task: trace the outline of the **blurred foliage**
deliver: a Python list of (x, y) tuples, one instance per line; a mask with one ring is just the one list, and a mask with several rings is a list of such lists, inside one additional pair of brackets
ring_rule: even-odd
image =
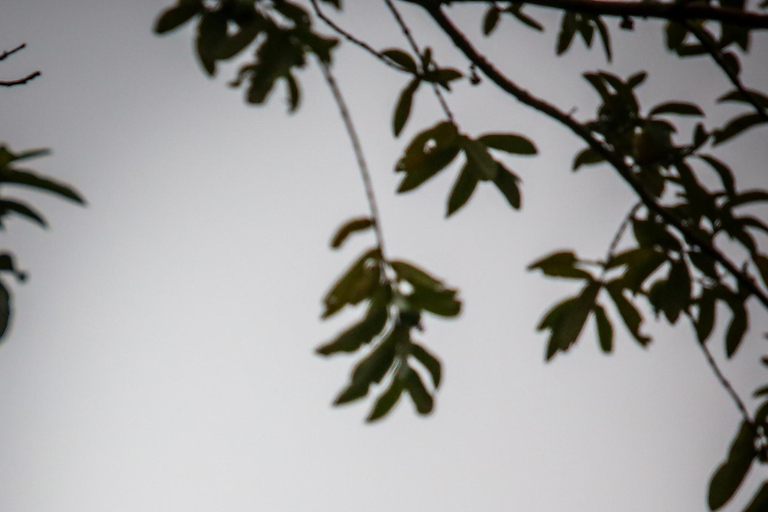
[[(602, 70), (584, 73), (585, 84), (596, 92), (601, 102), (593, 118), (578, 120), (506, 81), (484, 58), (472, 53), (471, 42), (439, 17), (448, 0), (407, 0), (428, 12), (469, 60), (469, 74), (439, 65), (430, 47), (419, 51), (413, 35), (390, 1), (385, 1), (410, 44), (411, 50), (391, 47), (378, 51), (334, 23), (321, 10), (329, 5), (341, 11), (341, 0), (310, 0), (308, 5), (286, 0), (181, 0), (160, 14), (154, 30), (161, 35), (193, 21), (199, 62), (207, 74), (214, 75), (217, 63), (247, 52), (254, 59), (242, 66), (231, 86), (245, 85), (247, 103), (264, 104), (279, 80), (285, 82), (290, 112), (298, 108), (301, 96), (296, 74), (312, 55), (324, 66), (331, 66), (340, 39), (347, 39), (407, 78), (394, 106), (391, 127), (394, 137), (402, 136), (418, 92), (425, 83), (433, 89), (447, 117), (413, 134), (393, 170), (402, 175), (397, 193), (411, 192), (450, 167), (458, 172), (447, 201), (446, 217), (466, 206), (480, 182), (493, 183), (513, 210), (522, 208), (521, 178), (507, 167), (509, 157), (537, 155), (537, 148), (526, 135), (514, 132), (473, 135), (463, 132), (443, 96), (457, 80), (480, 84), (479, 70), (512, 96), (568, 127), (588, 145), (573, 157), (573, 172), (599, 165), (613, 167), (638, 195), (639, 202), (631, 207), (604, 256), (584, 259), (574, 250), (557, 250), (528, 266), (548, 277), (580, 281), (579, 292), (554, 304), (542, 317), (537, 330), (549, 332), (544, 355), (547, 361), (575, 347), (591, 318), (600, 350), (612, 353), (619, 323), (642, 348), (652, 343), (643, 326), (650, 316), (673, 325), (687, 318), (717, 377), (745, 416), (727, 457), (711, 478), (708, 501), (711, 511), (723, 507), (737, 491), (752, 466), (768, 462), (768, 401), (751, 416), (708, 352), (717, 319), (726, 322), (722, 351), (731, 359), (749, 336), (749, 314), (768, 312), (768, 259), (764, 242), (768, 227), (753, 208), (768, 202), (768, 190), (740, 189), (735, 171), (715, 154), (718, 147), (768, 123), (768, 95), (741, 83), (741, 58), (750, 51), (754, 27), (684, 16), (687, 5), (749, 13), (743, 0), (681, 2), (675, 12), (659, 1), (647, 2), (665, 22), (662, 33), (667, 49), (681, 59), (708, 55), (733, 85), (715, 102), (741, 106), (741, 111), (721, 126), (706, 126), (704, 106), (684, 100), (667, 100), (644, 109), (635, 92), (649, 77), (643, 70), (624, 78)], [(390, 412), (405, 391), (419, 414), (431, 413), (442, 373), (440, 361), (414, 339), (422, 330), (423, 313), (455, 318), (462, 308), (456, 291), (414, 264), (386, 258), (375, 207), (370, 196), (372, 216), (351, 219), (339, 228), (330, 245), (338, 250), (350, 236), (373, 231), (377, 241), (345, 270), (323, 298), (325, 319), (348, 307), (365, 310), (361, 319), (316, 350), (324, 356), (346, 353), (362, 353), (347, 384), (333, 404), (340, 405), (376, 394), (368, 421), (380, 420)], [(609, 27), (599, 1), (587, 9), (547, 3), (563, 13), (554, 40), (556, 55), (565, 55), (578, 38), (589, 49), (597, 38), (608, 63), (614, 58)], [(487, 38), (505, 27), (507, 17), (540, 33), (546, 27), (529, 13), (537, 2), (489, 2), (479, 25)], [(768, 481), (758, 490), (744, 512), (768, 511)], [(333, 38), (314, 31), (311, 10), (336, 32)], [(680, 134), (680, 118), (695, 121), (690, 137)], [(635, 18), (619, 14), (621, 30), (633, 31)], [(756, 397), (768, 397), (768, 385), (757, 390)]]

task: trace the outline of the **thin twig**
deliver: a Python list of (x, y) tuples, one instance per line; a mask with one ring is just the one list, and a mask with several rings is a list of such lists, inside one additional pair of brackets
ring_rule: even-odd
[(331, 91), (338, 108), (350, 140), (357, 162), (364, 186), (378, 247), (382, 260), (386, 261), (384, 246), (384, 239), (380, 221), (380, 217), (371, 177), (362, 149), (362, 147), (347, 106), (344, 100), (339, 87), (327, 63), (320, 60), (320, 66), (326, 81)]
[(16, 80), (6, 81), (0, 81), (0, 86), (10, 87), (14, 86), (23, 85), (41, 75), (41, 71), (36, 71), (24, 77)]
[(720, 263), (743, 287), (756, 296), (763, 305), (768, 307), (768, 295), (760, 289), (748, 275), (742, 271), (711, 243), (687, 227), (671, 212), (656, 202), (655, 198), (647, 192), (635, 175), (632, 168), (625, 163), (622, 157), (593, 136), (587, 128), (553, 105), (533, 95), (521, 88), (502, 74), (484, 57), (480, 54), (469, 41), (453, 24), (437, 6), (424, 0), (420, 0), (422, 5), (453, 42), (465, 55), (472, 62), (492, 81), (499, 87), (522, 103), (563, 124), (584, 141), (614, 167), (627, 184), (632, 188), (639, 198), (648, 208), (681, 233), (689, 244), (697, 246), (705, 253)]
[[(650, 2), (646, 0), (637, 1), (605, 0), (522, 0), (522, 4), (532, 5), (591, 15), (603, 15), (621, 17), (633, 17), (663, 19), (674, 21), (697, 19), (716, 21), (747, 28), (768, 29), (768, 15), (740, 9), (725, 7), (719, 7), (696, 2)], [(438, 8), (443, 5), (466, 3), (479, 3), (488, 4), (490, 0), (404, 0), (430, 8)]]
[(13, 54), (25, 48), (26, 47), (26, 43), (22, 43), (22, 44), (15, 48), (11, 50), (3, 52), (0, 56), (0, 61), (4, 60)]
[(735, 71), (729, 66), (724, 57), (723, 53), (709, 32), (705, 29), (687, 20), (681, 22), (701, 43), (730, 80), (735, 87), (754, 108), (761, 117), (768, 120), (768, 112), (760, 104), (754, 96), (742, 83)]
[(708, 363), (721, 385), (729, 395), (743, 417), (745, 422), (755, 428), (755, 425), (744, 403), (738, 395), (731, 384), (718, 367), (706, 345), (703, 342), (699, 344), (703, 352)]
[[(417, 44), (408, 26), (391, 0), (384, 0), (389, 9), (407, 40), (412, 49), (417, 56), (421, 56), (421, 53)], [(448, 120), (453, 124), (455, 124), (455, 120), (453, 114), (448, 105), (437, 83), (432, 83), (433, 90)]]

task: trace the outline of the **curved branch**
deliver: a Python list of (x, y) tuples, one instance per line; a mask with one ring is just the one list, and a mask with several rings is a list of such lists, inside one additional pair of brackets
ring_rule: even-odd
[(14, 80), (6, 81), (0, 81), (0, 86), (9, 87), (20, 85), (23, 85), (41, 75), (41, 71), (36, 71), (22, 78)]
[(757, 286), (750, 276), (743, 272), (710, 242), (689, 229), (674, 215), (658, 203), (644, 188), (634, 175), (632, 168), (625, 163), (622, 157), (614, 152), (594, 137), (588, 129), (570, 116), (547, 102), (534, 96), (511, 81), (500, 72), (476, 50), (466, 37), (459, 31), (440, 9), (439, 3), (422, 0), (411, 2), (420, 4), (451, 39), (456, 47), (492, 81), (499, 87), (522, 103), (542, 113), (566, 126), (606, 160), (632, 188), (639, 198), (651, 211), (660, 216), (682, 234), (688, 243), (696, 246), (719, 263), (746, 289), (757, 297), (764, 306), (768, 309), (768, 295)]
[[(768, 15), (744, 10), (706, 5), (697, 3), (675, 2), (662, 2), (605, 0), (522, 0), (522, 4), (551, 8), (591, 15), (603, 15), (621, 17), (633, 17), (663, 19), (674, 21), (680, 21), (697, 19), (722, 22), (747, 28), (768, 29)], [(490, 4), (490, 0), (403, 0), (430, 8), (438, 8), (444, 5), (464, 3), (479, 3)]]

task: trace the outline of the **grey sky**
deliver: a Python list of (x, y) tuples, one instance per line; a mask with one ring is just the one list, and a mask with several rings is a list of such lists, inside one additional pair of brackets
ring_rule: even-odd
[[(321, 324), (319, 300), (340, 271), (372, 241), (361, 235), (340, 253), (328, 249), (328, 239), (341, 221), (367, 212), (361, 183), (337, 112), (316, 68), (300, 75), (304, 101), (299, 114), (288, 117), (281, 89), (264, 109), (244, 106), (241, 92), (225, 87), (236, 66), (225, 67), (214, 81), (204, 77), (193, 55), (190, 30), (160, 38), (151, 34), (152, 21), (167, 2), (9, 0), (0, 10), (0, 51), (26, 41), (28, 48), (0, 65), (3, 78), (41, 69), (43, 76), (23, 88), (2, 91), (3, 140), (16, 149), (51, 147), (54, 155), (29, 165), (78, 187), (90, 202), (85, 210), (43, 195), (26, 194), (48, 217), (52, 226), (46, 233), (21, 221), (10, 221), (4, 238), (32, 279), (15, 289), (13, 329), (0, 350), (0, 510), (9, 512), (260, 511), (281, 512), (488, 511), (704, 511), (708, 478), (725, 454), (740, 417), (708, 368), (687, 326), (647, 325), (655, 343), (644, 351), (618, 326), (614, 356), (600, 355), (591, 323), (573, 351), (543, 364), (545, 336), (534, 331), (542, 312), (574, 289), (525, 271), (525, 265), (553, 249), (574, 248), (585, 255), (601, 256), (633, 197), (608, 169), (591, 168), (574, 175), (569, 163), (581, 144), (555, 124), (507, 100), (490, 86), (458, 85), (449, 100), (463, 129), (470, 133), (499, 130), (527, 133), (543, 156), (508, 160), (524, 180), (522, 212), (511, 211), (497, 191), (481, 189), (455, 218), (444, 220), (445, 201), (456, 171), (448, 171), (411, 194), (397, 196), (393, 165), (410, 135), (440, 118), (434, 98), (425, 89), (417, 96), (414, 115), (400, 141), (390, 137), (390, 112), (405, 80), (350, 46), (339, 52), (336, 71), (358, 125), (379, 196), (388, 248), (393, 255), (414, 261), (461, 289), (465, 313), (456, 321), (428, 320), (422, 341), (441, 357), (446, 375), (433, 416), (419, 419), (405, 400), (386, 421), (371, 427), (362, 423), (370, 403), (332, 410), (329, 403), (346, 380), (353, 358), (320, 359), (311, 352), (359, 313)], [(600, 50), (584, 53), (580, 42), (562, 59), (553, 56), (556, 15), (531, 9), (530, 13), (547, 23), (547, 32), (539, 35), (507, 19), (490, 41), (478, 38), (481, 9), (453, 8), (451, 12), (497, 63), (524, 86), (585, 117), (593, 112), (597, 99), (579, 73), (607, 66)], [(623, 76), (645, 68), (652, 74), (639, 93), (646, 106), (683, 97), (709, 106), (729, 85), (705, 59), (680, 63), (662, 51), (661, 24), (639, 24), (634, 35), (614, 31), (616, 63), (608, 69)], [(378, 47), (406, 46), (378, 1), (350, 3), (341, 20)], [(767, 378), (757, 361), (767, 348), (759, 333), (768, 330), (768, 319), (755, 316), (751, 338), (724, 368), (744, 397)], [(735, 164), (744, 187), (765, 186), (765, 129), (755, 131), (718, 153)], [(406, 9), (420, 42), (434, 46), (439, 62), (467, 68), (447, 42), (418, 12)], [(745, 63), (744, 81), (765, 89), (767, 37), (754, 38), (755, 55)], [(754, 470), (735, 503), (743, 504), (767, 473)], [(736, 112), (719, 106), (706, 123), (712, 128)], [(721, 362), (722, 342), (715, 337), (711, 347)]]

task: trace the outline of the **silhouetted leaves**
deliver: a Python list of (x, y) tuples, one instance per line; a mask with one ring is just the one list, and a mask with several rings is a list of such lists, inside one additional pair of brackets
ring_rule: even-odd
[(718, 145), (734, 137), (751, 128), (768, 122), (765, 118), (758, 114), (754, 113), (749, 113), (737, 117), (731, 120), (727, 125), (720, 129), (713, 132), (714, 138), (714, 145)]
[(325, 310), (322, 318), (330, 317), (347, 305), (354, 305), (371, 296), (379, 283), (380, 277), (380, 250), (373, 248), (362, 255), (338, 280), (324, 298)]
[(454, 184), (448, 200), (446, 216), (450, 216), (457, 211), (468, 202), (476, 187), (480, 180), (480, 177), (474, 168), (468, 161), (462, 168)]
[(731, 446), (728, 457), (715, 472), (710, 482), (708, 501), (709, 508), (713, 511), (718, 510), (730, 500), (746, 476), (756, 455), (754, 445), (754, 437), (752, 426), (747, 423), (743, 422)]
[(348, 221), (341, 226), (333, 237), (330, 246), (333, 248), (340, 248), (349, 236), (357, 232), (367, 230), (373, 227), (373, 221), (368, 217), (362, 217), (358, 218), (355, 218)]
[(413, 97), (420, 84), (420, 79), (414, 79), (405, 87), (401, 93), (394, 111), (393, 122), (393, 132), (396, 137), (400, 134), (406, 123), (410, 115)]
[(178, 4), (163, 11), (156, 21), (154, 29), (155, 33), (162, 34), (173, 30), (181, 26), (203, 10), (203, 4), (202, 0), (181, 0)]
[(460, 150), (459, 141), (459, 135), (455, 125), (449, 122), (442, 122), (418, 134), (407, 147), (404, 155), (397, 164), (396, 171), (405, 173), (405, 177), (401, 182), (397, 191), (401, 193), (414, 189), (446, 167), (458, 154)]

